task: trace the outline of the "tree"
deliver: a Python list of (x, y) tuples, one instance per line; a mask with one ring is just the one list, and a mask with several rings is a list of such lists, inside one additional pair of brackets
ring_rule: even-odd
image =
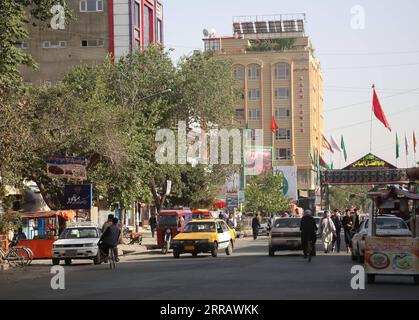
[(267, 174), (262, 176), (255, 176), (250, 179), (250, 184), (245, 191), (246, 207), (246, 211), (259, 212), (266, 214), (273, 214), (282, 211), (289, 210), (292, 200), (283, 194), (283, 176), (275, 176), (271, 174)]
[(368, 187), (366, 186), (345, 186), (341, 187), (337, 186), (331, 186), (330, 189), (330, 202), (332, 210), (336, 208), (340, 209), (342, 211), (348, 208), (355, 207), (359, 207), (365, 212), (367, 209), (368, 201), (367, 197)]

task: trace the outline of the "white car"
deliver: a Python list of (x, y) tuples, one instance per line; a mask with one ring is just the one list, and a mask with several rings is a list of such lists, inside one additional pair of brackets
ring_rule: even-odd
[[(406, 223), (400, 218), (392, 216), (378, 216), (376, 222), (376, 233), (377, 237), (411, 237), (412, 233), (409, 229)], [(357, 260), (362, 263), (364, 261), (365, 251), (365, 239), (370, 236), (369, 231), (369, 218), (367, 218), (361, 225), (359, 233), (354, 235), (352, 241), (352, 260), (356, 261)]]
[(73, 227), (69, 227), (65, 229), (58, 240), (54, 242), (52, 252), (52, 261), (53, 265), (59, 265), (61, 260), (64, 260), (66, 265), (71, 265), (73, 259), (93, 260), (94, 264), (101, 264), (100, 252), (98, 245), (101, 235), (101, 231), (98, 227), (90, 226), (75, 226)]

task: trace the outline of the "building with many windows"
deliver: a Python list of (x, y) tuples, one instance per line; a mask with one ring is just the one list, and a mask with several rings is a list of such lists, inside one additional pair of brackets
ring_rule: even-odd
[(16, 46), (30, 53), (39, 66), (36, 71), (31, 68), (24, 67), (22, 73), (25, 81), (35, 83), (44, 82), (52, 84), (62, 79), (65, 74), (73, 67), (82, 63), (93, 63), (103, 60), (109, 53), (116, 59), (136, 48), (143, 48), (153, 43), (163, 44), (163, 8), (161, 0), (70, 0), (65, 1), (72, 11), (73, 18), (66, 22), (64, 29), (55, 30), (44, 23), (37, 22), (28, 24), (30, 37), (15, 44)]
[[(313, 192), (316, 188), (316, 173), (310, 159), (310, 154), (314, 155), (322, 150), (321, 146), (324, 120), (323, 109), (323, 80), (320, 63), (314, 55), (310, 39), (305, 33), (305, 14), (291, 15), (252, 17), (235, 17), (233, 23), (233, 37), (220, 37), (213, 34), (204, 38), (204, 50), (213, 51), (216, 56), (233, 61), (233, 72), (238, 85), (243, 91), (243, 98), (236, 109), (235, 123), (242, 128), (259, 129), (263, 130), (262, 143), (264, 147), (273, 147), (273, 169), (296, 172), (298, 189), (301, 196), (314, 196)], [(272, 116), (280, 129), (273, 133), (271, 128)], [(256, 131), (250, 135), (256, 141)]]

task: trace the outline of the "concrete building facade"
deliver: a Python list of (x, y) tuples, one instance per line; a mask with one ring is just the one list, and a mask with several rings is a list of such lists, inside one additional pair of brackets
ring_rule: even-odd
[[(314, 196), (313, 192), (316, 188), (316, 173), (309, 155), (315, 158), (315, 154), (323, 151), (321, 146), (324, 122), (323, 107), (323, 80), (320, 63), (314, 56), (310, 39), (305, 34), (305, 15), (283, 15), (282, 16), (248, 17), (238, 17), (234, 19), (233, 26), (234, 36), (222, 37), (212, 34), (204, 38), (204, 50), (213, 52), (219, 58), (232, 60), (237, 86), (243, 90), (243, 99), (236, 109), (235, 122), (239, 128), (263, 129), (263, 146), (273, 148), (273, 169), (290, 168), (296, 169), (298, 190), (302, 196)], [(271, 124), (273, 116), (279, 128), (276, 133), (272, 133)]]
[(47, 25), (51, 22), (28, 24), (29, 38), (18, 42), (17, 46), (30, 53), (39, 66), (37, 70), (25, 67), (22, 70), (24, 81), (34, 83), (46, 82), (48, 84), (53, 84), (62, 79), (65, 74), (75, 66), (84, 63), (93, 63), (103, 61), (108, 54), (118, 59), (132, 50), (145, 47), (153, 43), (163, 44), (163, 8), (161, 0), (68, 0), (67, 3), (74, 17), (65, 23), (64, 29), (54, 30)]

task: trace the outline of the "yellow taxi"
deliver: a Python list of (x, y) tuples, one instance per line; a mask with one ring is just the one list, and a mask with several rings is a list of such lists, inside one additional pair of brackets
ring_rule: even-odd
[(228, 226), (223, 220), (217, 219), (205, 219), (203, 220), (193, 220), (186, 224), (182, 232), (175, 237), (172, 241), (172, 245), (174, 258), (179, 258), (181, 254), (186, 254), (184, 253), (192, 254), (194, 258), (200, 253), (211, 253), (212, 257), (217, 257), (219, 250), (225, 250), (227, 255), (232, 255), (234, 246), (234, 241), (236, 237), (235, 231)]

